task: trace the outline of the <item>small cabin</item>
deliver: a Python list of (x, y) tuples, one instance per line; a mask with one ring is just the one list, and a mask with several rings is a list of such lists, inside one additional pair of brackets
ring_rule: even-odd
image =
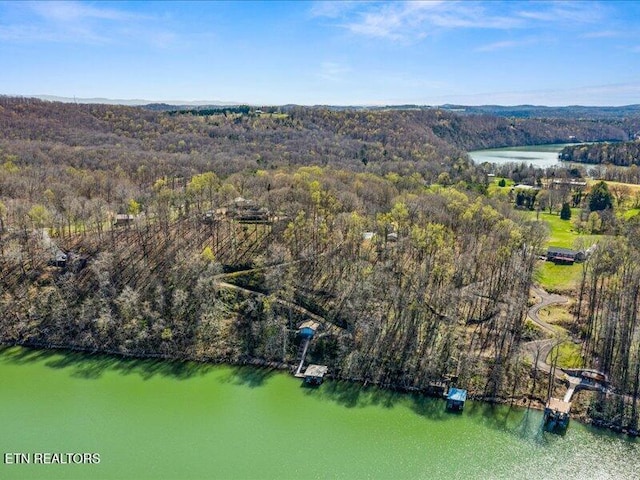
[(388, 242), (397, 242), (398, 240), (398, 234), (395, 232), (391, 232), (386, 237)]
[(323, 365), (309, 365), (305, 371), (304, 378), (304, 383), (310, 385), (320, 385), (323, 381), (324, 377), (328, 371), (328, 367)]
[(268, 223), (271, 217), (271, 213), (267, 208), (257, 205), (254, 201), (246, 199), (242, 197), (238, 197), (233, 200), (233, 204), (228, 211), (230, 217), (241, 223)]
[(467, 397), (467, 391), (463, 389), (451, 388), (447, 395), (447, 410), (454, 411), (462, 411)]
[(547, 251), (547, 255), (546, 257), (547, 261), (551, 261), (557, 264), (572, 264), (575, 262), (580, 262), (585, 261), (586, 257), (585, 253), (581, 251), (577, 251), (565, 248), (559, 247), (550, 246)]
[(66, 268), (68, 258), (67, 254), (60, 250), (56, 250), (52, 256), (48, 263), (50, 266), (54, 266), (60, 268)]
[(113, 224), (115, 227), (118, 227), (132, 224), (135, 219), (135, 215), (125, 214), (117, 214), (115, 218), (115, 220)]
[(298, 332), (301, 337), (306, 338), (313, 337), (316, 331), (319, 327), (319, 323), (311, 320), (303, 323), (299, 326)]

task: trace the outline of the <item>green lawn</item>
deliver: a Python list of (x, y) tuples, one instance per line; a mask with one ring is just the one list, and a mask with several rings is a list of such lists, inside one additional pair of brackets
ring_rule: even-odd
[[(583, 366), (583, 360), (580, 354), (580, 346), (576, 344), (568, 342), (564, 342), (558, 346), (559, 351), (557, 363), (557, 366), (563, 368), (578, 368)], [(553, 349), (549, 354), (546, 360), (547, 363), (552, 364), (557, 349)]]
[(489, 197), (496, 195), (500, 195), (507, 196), (512, 187), (515, 183), (513, 180), (505, 178), (505, 187), (501, 187), (498, 185), (502, 177), (495, 177), (488, 185), (487, 193)]
[(561, 265), (548, 261), (540, 261), (536, 267), (535, 276), (536, 281), (546, 290), (552, 292), (564, 292), (576, 289), (580, 282), (582, 271), (582, 264), (565, 265)]
[[(547, 245), (568, 248), (574, 248), (576, 239), (580, 238), (585, 240), (587, 247), (595, 242), (603, 236), (579, 233), (573, 227), (571, 220), (564, 220), (560, 219), (559, 213), (550, 214), (547, 212), (540, 212), (538, 219), (547, 223), (549, 227), (549, 237)], [(535, 221), (537, 213), (533, 211), (524, 213), (531, 219)], [(572, 208), (572, 219), (580, 214), (580, 209), (576, 208)]]
[[(581, 264), (567, 265), (560, 265), (545, 261), (539, 263), (536, 269), (536, 279), (545, 290), (556, 292), (565, 292), (573, 290), (579, 285), (582, 269)], [(549, 237), (546, 246), (554, 246), (574, 249), (576, 240), (581, 239), (589, 246), (605, 236), (599, 235), (592, 235), (579, 233), (574, 229), (571, 221), (562, 220), (557, 213), (540, 212), (538, 220), (546, 222), (549, 228)], [(536, 219), (537, 213), (532, 211), (524, 214), (532, 220)], [(581, 212), (575, 207), (572, 211), (572, 218)]]

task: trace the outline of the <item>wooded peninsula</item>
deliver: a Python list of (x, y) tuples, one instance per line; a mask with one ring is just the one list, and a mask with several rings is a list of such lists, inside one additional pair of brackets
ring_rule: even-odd
[[(399, 389), (422, 390), (444, 379), (453, 379), (477, 398), (544, 402), (550, 380), (536, 369), (531, 344), (549, 334), (529, 319), (533, 284), (568, 297), (567, 305), (549, 311), (547, 321), (556, 323), (566, 345), (561, 362), (606, 372), (613, 390), (591, 393), (583, 400), (583, 415), (637, 430), (640, 389), (640, 192), (638, 167), (608, 167), (591, 172), (578, 163), (543, 169), (521, 164), (474, 164), (466, 151), (505, 146), (616, 141), (617, 147), (576, 146), (562, 152), (573, 162), (597, 163), (580, 149), (606, 150), (602, 161), (615, 165), (638, 165), (636, 132), (640, 131), (640, 114), (614, 115), (605, 110), (588, 117), (527, 109), (525, 114), (434, 108), (224, 107), (189, 109), (166, 106), (133, 107), (49, 102), (28, 98), (0, 97), (0, 342), (195, 361), (294, 365), (299, 351), (298, 325), (311, 317), (321, 325), (308, 357), (329, 367), (333, 377)], [(582, 263), (560, 265), (542, 260), (551, 244), (590, 252)]]

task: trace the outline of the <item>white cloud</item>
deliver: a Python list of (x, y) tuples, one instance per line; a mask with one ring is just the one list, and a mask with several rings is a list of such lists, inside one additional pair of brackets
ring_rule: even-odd
[(536, 5), (536, 10), (528, 9), (517, 11), (516, 15), (522, 18), (532, 20), (539, 22), (565, 23), (566, 27), (570, 27), (576, 23), (595, 23), (601, 21), (605, 14), (603, 9), (598, 3), (593, 1), (585, 2), (581, 1), (563, 2), (556, 1), (554, 2), (530, 2), (530, 5)]
[(350, 12), (359, 6), (361, 6), (363, 2), (351, 1), (343, 0), (345, 1), (337, 1), (317, 1), (313, 3), (309, 13), (314, 17), (339, 18)]
[(522, 45), (522, 42), (512, 41), (499, 41), (501, 42), (496, 42), (480, 46), (475, 49), (475, 51), (480, 52), (486, 52), (504, 49), (516, 47)]
[(14, 10), (20, 8), (24, 13), (21, 20), (11, 24), (0, 25), (0, 40), (26, 43), (53, 42), (97, 45), (129, 43), (133, 41), (159, 47), (168, 46), (176, 40), (176, 35), (158, 25), (157, 19), (151, 16), (140, 15), (116, 8), (99, 6), (73, 1), (51, 2), (34, 2), (16, 3)]
[(545, 41), (544, 37), (530, 37), (517, 40), (508, 40), (495, 42), (480, 46), (474, 49), (477, 52), (489, 52), (532, 45)]
[(140, 17), (124, 11), (110, 8), (100, 8), (74, 1), (52, 1), (50, 2), (31, 2), (27, 4), (33, 12), (50, 21), (63, 22), (72, 22), (90, 19), (94, 19), (118, 21), (123, 21), (135, 19)]
[(498, 2), (457, 1), (413, 1), (374, 3), (363, 2), (348, 8), (342, 8), (332, 5), (320, 4), (319, 10), (326, 9), (326, 16), (333, 18), (340, 18), (344, 21), (340, 26), (355, 34), (373, 37), (385, 38), (397, 41), (410, 41), (422, 38), (437, 31), (451, 29), (480, 29), (501, 30), (535, 28), (545, 25), (562, 23), (564, 28), (569, 28), (573, 25), (598, 22), (604, 18), (604, 10), (595, 2)]

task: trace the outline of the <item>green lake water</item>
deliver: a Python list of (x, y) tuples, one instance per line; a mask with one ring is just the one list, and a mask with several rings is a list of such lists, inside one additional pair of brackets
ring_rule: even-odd
[(11, 348), (0, 350), (0, 453), (70, 452), (99, 452), (101, 463), (92, 465), (0, 464), (0, 479), (294, 479), (317, 478), (342, 479), (640, 479), (640, 442), (586, 427), (574, 421), (564, 436), (541, 432), (541, 412), (468, 402), (463, 414), (446, 414), (443, 400), (391, 393), (341, 382), (327, 382), (318, 389), (302, 388), (300, 381), (287, 374), (262, 369), (119, 359), (111, 357)]

